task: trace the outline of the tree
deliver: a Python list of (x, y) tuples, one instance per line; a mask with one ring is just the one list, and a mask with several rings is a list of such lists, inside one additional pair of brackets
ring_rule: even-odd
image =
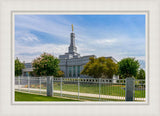
[(32, 64), (33, 68), (33, 72), (38, 76), (56, 76), (58, 71), (59, 71), (59, 65), (58, 67), (59, 61), (59, 60), (50, 54), (46, 53), (44, 53), (40, 55), (41, 56), (33, 60)]
[(125, 78), (130, 77), (136, 77), (140, 64), (139, 64), (138, 60), (135, 60), (135, 58), (126, 58), (122, 59), (119, 63), (118, 61), (118, 73), (121, 77)]
[(57, 72), (56, 78), (57, 77), (64, 77), (64, 72), (60, 70)]
[(82, 74), (90, 76), (96, 78), (112, 78), (114, 74), (116, 74), (118, 69), (118, 65), (117, 64), (113, 62), (113, 60), (109, 58), (107, 59), (104, 57), (97, 58), (97, 59), (93, 57), (92, 57), (88, 60), (90, 60), (84, 67), (84, 68), (81, 73)]
[(137, 79), (145, 79), (145, 71), (142, 69), (141, 68), (138, 72), (137, 77)]
[(15, 63), (15, 76), (20, 76), (22, 73), (22, 69), (26, 68), (24, 67), (26, 66), (22, 63), (20, 61), (18, 58), (16, 58)]

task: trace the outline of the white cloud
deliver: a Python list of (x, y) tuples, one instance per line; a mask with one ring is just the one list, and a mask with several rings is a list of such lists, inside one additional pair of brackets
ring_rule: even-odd
[[(72, 24), (66, 21), (64, 22), (64, 20), (59, 18), (59, 19), (58, 23), (57, 20), (54, 19), (51, 21), (41, 18), (38, 17), (34, 15), (35, 16), (23, 16), (25, 15), (16, 17), (16, 27), (18, 28), (22, 28), (26, 30), (30, 30), (32, 29), (38, 31), (43, 32), (56, 36), (61, 37), (59, 38), (64, 39), (68, 38), (69, 32), (70, 32), (72, 31), (67, 29), (71, 29), (71, 25), (69, 24)], [(61, 23), (62, 21), (63, 23)], [(64, 24), (65, 23), (67, 24)]]
[(16, 36), (16, 41), (24, 41), (28, 42), (39, 41), (38, 37), (33, 34), (29, 33), (30, 32), (21, 31), (17, 31), (16, 34), (17, 38)]
[(69, 46), (65, 45), (49, 44), (38, 44), (40, 45), (33, 46), (33, 47), (21, 45), (16, 45), (16, 49), (15, 50), (16, 52), (15, 57), (19, 57), (22, 61), (30, 62), (35, 58), (44, 52), (50, 53), (55, 56), (58, 57), (60, 55), (65, 53), (66, 51), (67, 53), (67, 49), (65, 49)]
[(92, 42), (93, 44), (106, 45), (111, 45), (116, 42), (118, 41), (115, 39), (98, 39)]
[(77, 52), (81, 54), (81, 56), (88, 55), (94, 54), (92, 53), (96, 50), (95, 49), (91, 47), (86, 45), (87, 44), (78, 44), (77, 47)]

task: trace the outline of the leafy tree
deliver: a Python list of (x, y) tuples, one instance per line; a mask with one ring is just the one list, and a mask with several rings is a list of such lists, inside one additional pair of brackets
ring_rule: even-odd
[(64, 77), (64, 72), (60, 70), (57, 72), (56, 78), (57, 77)]
[(22, 69), (26, 68), (24, 67), (26, 66), (22, 63), (20, 61), (18, 58), (16, 58), (15, 63), (15, 76), (20, 76), (22, 73)]
[(38, 76), (56, 76), (59, 70), (59, 65), (58, 67), (59, 61), (59, 60), (50, 54), (46, 53), (44, 53), (40, 55), (41, 56), (33, 60), (32, 65), (34, 68), (33, 67), (33, 72)]
[(137, 79), (145, 79), (145, 71), (142, 69), (141, 68), (138, 72), (137, 77)]
[(118, 73), (122, 78), (131, 77), (136, 77), (136, 75), (137, 75), (140, 64), (139, 64), (138, 60), (135, 60), (135, 58), (126, 58), (122, 59), (119, 63), (118, 61)]
[(81, 74), (87, 75), (95, 78), (112, 78), (114, 74), (116, 74), (118, 69), (118, 65), (117, 64), (113, 62), (113, 60), (109, 58), (107, 59), (104, 57), (97, 58), (91, 57), (89, 62), (85, 65), (83, 70), (82, 70)]

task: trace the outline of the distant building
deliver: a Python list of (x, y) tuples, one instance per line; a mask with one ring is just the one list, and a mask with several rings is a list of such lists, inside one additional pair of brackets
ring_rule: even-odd
[[(59, 62), (60, 70), (62, 70), (64, 72), (64, 76), (67, 77), (89, 77), (85, 75), (81, 75), (80, 73), (83, 69), (85, 64), (89, 62), (89, 58), (92, 57), (96, 58), (96, 56), (94, 55), (80, 56), (79, 52), (78, 54), (77, 52), (77, 48), (75, 44), (75, 33), (73, 33), (73, 24), (72, 27), (72, 31), (70, 35), (70, 46), (68, 48), (68, 52), (63, 55), (59, 55), (60, 64)], [(23, 74), (24, 76), (28, 75), (28, 73), (33, 71), (33, 69), (31, 65), (31, 63), (25, 63), (26, 68), (24, 69), (23, 70)], [(115, 58), (114, 60), (114, 58), (110, 56), (111, 57), (106, 57), (104, 58), (109, 58), (113, 60), (116, 64), (117, 62)], [(119, 77), (117, 76), (112, 77), (115, 79)]]
[(22, 76), (29, 76), (30, 75), (31, 76), (32, 71), (33, 73), (32, 63), (24, 63), (25, 67), (26, 68), (22, 70)]

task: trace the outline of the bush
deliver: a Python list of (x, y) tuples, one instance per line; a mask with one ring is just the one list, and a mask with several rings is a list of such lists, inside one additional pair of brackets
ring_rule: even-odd
[(122, 59), (119, 63), (118, 61), (118, 74), (122, 77), (124, 78), (129, 77), (136, 77), (138, 72), (138, 70), (140, 66), (139, 62), (137, 62), (139, 61), (134, 59), (136, 58), (126, 58)]
[(40, 55), (41, 56), (35, 59), (34, 60), (32, 64), (34, 68), (33, 67), (33, 72), (38, 76), (55, 76), (57, 75), (59, 70), (59, 66), (58, 63), (59, 65), (59, 60), (50, 54), (46, 53), (44, 53)]

